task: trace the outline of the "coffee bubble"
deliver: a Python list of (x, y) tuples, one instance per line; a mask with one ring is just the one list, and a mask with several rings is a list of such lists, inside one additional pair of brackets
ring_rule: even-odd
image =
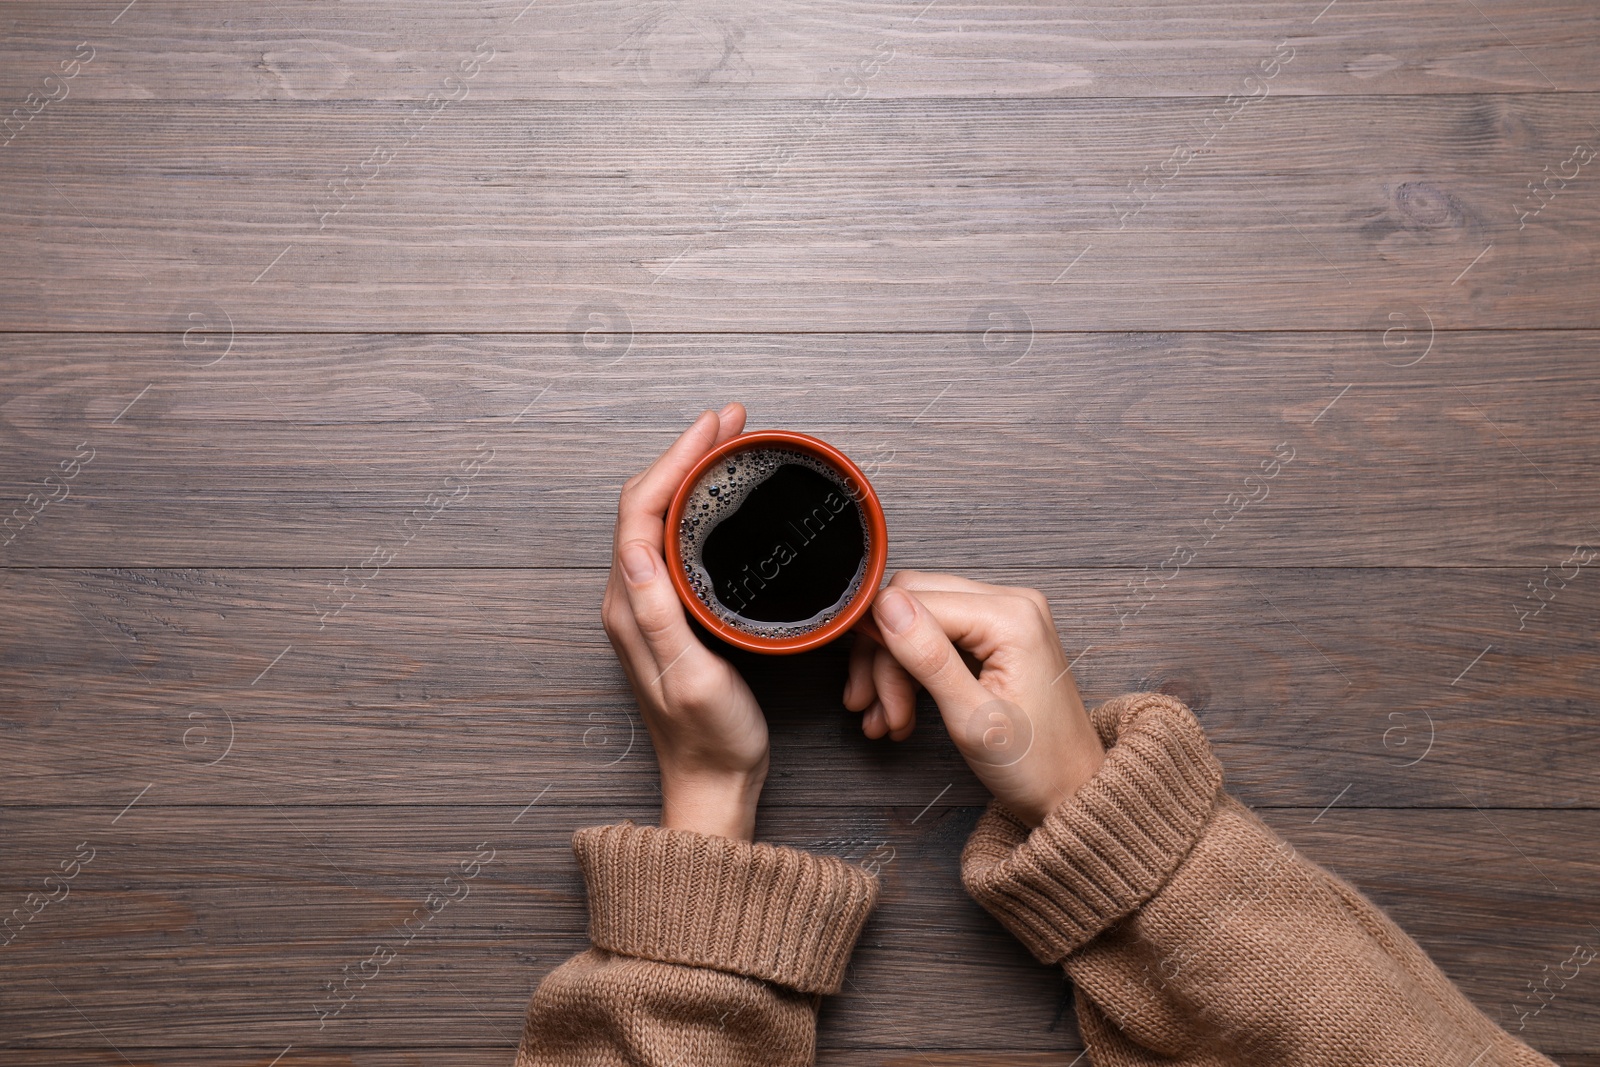
[(853, 601), (864, 583), (869, 557), (870, 536), (863, 508), (853, 507), (860, 530), (862, 549), (860, 562), (842, 594), (830, 605), (808, 618), (780, 623), (746, 617), (728, 605), (715, 593), (713, 580), (705, 562), (705, 545), (712, 532), (725, 520), (736, 514), (752, 493), (783, 466), (794, 464), (820, 474), (853, 502), (861, 502), (865, 492), (860, 483), (817, 457), (788, 448), (756, 448), (728, 454), (705, 471), (687, 495), (678, 530), (680, 555), (684, 572), (697, 598), (718, 620), (744, 633), (764, 639), (779, 640), (807, 635), (830, 623)]

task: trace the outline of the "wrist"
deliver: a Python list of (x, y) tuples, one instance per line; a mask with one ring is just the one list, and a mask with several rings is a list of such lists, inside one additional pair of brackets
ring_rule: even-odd
[(1029, 788), (1021, 790), (1016, 798), (1005, 801), (1030, 829), (1041, 825), (1052, 812), (1073, 797), (1079, 789), (1090, 781), (1099, 770), (1106, 757), (1104, 751), (1097, 746), (1095, 751), (1076, 754), (1074, 758), (1058, 763), (1050, 777)]
[(682, 776), (662, 774), (662, 807), (660, 824), (663, 828), (687, 830), (708, 835), (746, 841), (753, 841), (757, 807), (765, 776), (764, 767), (761, 772), (710, 776)]

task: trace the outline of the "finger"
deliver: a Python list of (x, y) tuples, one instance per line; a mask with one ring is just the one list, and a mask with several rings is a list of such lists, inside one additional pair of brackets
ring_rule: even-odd
[(874, 701), (869, 707), (863, 717), (862, 727), (864, 735), (871, 739), (879, 739), (889, 731), (884, 716), (884, 710), (881, 703)]
[(940, 617), (921, 602), (920, 596), (949, 598), (952, 594), (925, 593), (916, 595), (892, 586), (879, 593), (873, 608), (890, 653), (933, 697), (944, 714), (960, 716), (994, 699), (965, 665), (951, 638), (968, 636), (974, 621), (987, 628), (989, 621), (979, 601), (999, 599), (968, 594), (953, 594), (967, 601), (966, 616), (947, 607)]
[(913, 591), (939, 591), (993, 594), (1012, 591), (1007, 588), (948, 573), (907, 570), (900, 570), (890, 577), (888, 584)]
[(864, 712), (876, 695), (872, 678), (873, 657), (879, 646), (864, 634), (857, 633), (850, 653), (846, 683), (842, 699), (846, 709), (855, 712)]
[(640, 629), (627, 593), (626, 582), (620, 568), (614, 573), (608, 586), (607, 597), (615, 601), (610, 608), (602, 608), (607, 635), (631, 686), (638, 692), (660, 673), (651, 650)]
[(1025, 587), (996, 585), (949, 574), (903, 570), (893, 576), (888, 584), (914, 591), (932, 591), (980, 594), (998, 596), (1021, 597), (1033, 603), (1044, 617), (1054, 625), (1052, 613), (1047, 599), (1037, 590)]
[(732, 401), (725, 405), (718, 414), (720, 424), (716, 443), (720, 444), (742, 432), (747, 416), (746, 410), (740, 402)]
[(683, 607), (671, 582), (659, 551), (646, 541), (636, 540), (624, 544), (619, 553), (623, 582), (633, 620), (654, 664), (635, 664), (647, 676), (638, 680), (652, 686), (695, 649), (703, 649), (689, 628)]
[(877, 698), (884, 710), (884, 717), (891, 738), (899, 742), (909, 736), (914, 728), (916, 683), (890, 652), (883, 648), (876, 648), (872, 663), (872, 679)]
[[(996, 594), (926, 590), (909, 594), (960, 650), (969, 653), (980, 662), (988, 661), (997, 650), (1006, 647), (1017, 647), (1053, 630), (1046, 630), (1034, 604), (1020, 593)], [(882, 602), (885, 594), (881, 592), (877, 601)]]
[(619, 509), (614, 544), (619, 546), (642, 538), (659, 547), (664, 540), (664, 516), (674, 494), (694, 465), (718, 444), (737, 434), (742, 428), (745, 415), (742, 405), (731, 403), (720, 412), (704, 411), (677, 440), (640, 475), (626, 484), (619, 498)]

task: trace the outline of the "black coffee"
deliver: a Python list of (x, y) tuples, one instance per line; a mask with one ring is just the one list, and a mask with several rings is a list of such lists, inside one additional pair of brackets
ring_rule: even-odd
[(777, 638), (799, 636), (823, 626), (843, 610), (861, 587), (867, 562), (867, 526), (855, 496), (832, 467), (804, 453), (781, 448), (757, 449), (730, 455), (708, 470), (688, 495), (679, 532), (681, 556), (692, 588), (713, 613), (729, 625), (760, 637)]

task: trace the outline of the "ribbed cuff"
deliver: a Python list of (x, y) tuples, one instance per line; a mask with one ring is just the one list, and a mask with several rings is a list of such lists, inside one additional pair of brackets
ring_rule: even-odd
[(781, 847), (627, 822), (578, 830), (572, 844), (588, 887), (591, 940), (595, 946), (618, 954), (734, 972), (807, 993), (833, 993), (839, 989), (851, 951), (877, 898), (878, 880), (862, 869), (833, 858)]
[(1212, 815), (1223, 774), (1195, 717), (1181, 702), (1161, 694), (1136, 693), (1105, 702), (1093, 711), (1091, 717), (1108, 753), (1097, 774), (1032, 830), (996, 801), (980, 819), (962, 854), (963, 881), (968, 891), (1044, 963), (1056, 964), (1154, 896), (1186, 857)]

